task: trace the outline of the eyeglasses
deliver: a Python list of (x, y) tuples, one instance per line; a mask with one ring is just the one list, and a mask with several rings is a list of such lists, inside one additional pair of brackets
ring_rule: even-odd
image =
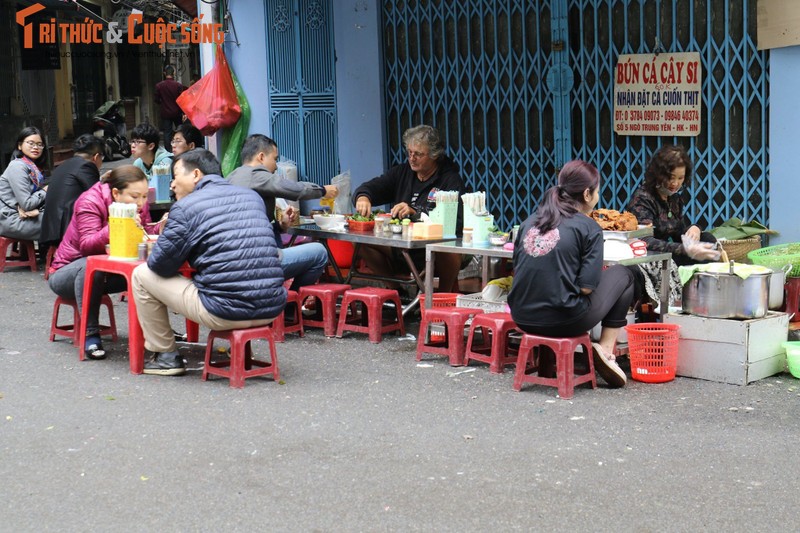
[(417, 151), (407, 151), (408, 160), (409, 159), (416, 159), (426, 157), (428, 156), (428, 153), (421, 152)]
[(25, 141), (25, 144), (32, 148), (37, 148), (41, 149), (44, 148), (44, 144), (40, 142), (29, 141)]
[(171, 144), (178, 144), (187, 142), (185, 140), (181, 138), (182, 139), (177, 138), (174, 138), (171, 140)]
[(140, 139), (132, 139), (130, 142), (131, 145), (140, 144), (146, 144), (147, 142), (147, 141)]

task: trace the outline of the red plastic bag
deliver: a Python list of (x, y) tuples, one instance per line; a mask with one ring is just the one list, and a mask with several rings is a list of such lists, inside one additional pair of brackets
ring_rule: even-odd
[(240, 117), (241, 112), (230, 70), (221, 45), (217, 45), (215, 64), (209, 72), (180, 95), (176, 101), (193, 125), (199, 129), (204, 136), (213, 135), (219, 128), (228, 128), (234, 126)]

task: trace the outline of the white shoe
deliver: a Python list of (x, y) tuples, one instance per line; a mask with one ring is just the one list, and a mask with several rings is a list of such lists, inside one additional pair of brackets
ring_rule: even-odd
[(625, 374), (613, 358), (612, 359), (606, 354), (601, 346), (597, 343), (592, 343), (594, 364), (596, 372), (603, 378), (610, 387), (615, 388), (619, 388), (626, 385), (627, 379)]

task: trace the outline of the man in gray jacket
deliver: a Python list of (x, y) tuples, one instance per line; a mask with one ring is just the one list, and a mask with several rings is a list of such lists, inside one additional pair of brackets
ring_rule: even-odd
[[(138, 266), (133, 272), (131, 285), (145, 342), (146, 352), (150, 352), (151, 360), (145, 363), (144, 374), (179, 375), (185, 372), (184, 362), (178, 353), (168, 313), (170, 309), (212, 330), (242, 329), (268, 324), (284, 309), (286, 294), (278, 250), (269, 221), (264, 212), (261, 200), (253, 191), (231, 185), (222, 177), (219, 163), (211, 152), (204, 149), (197, 149), (177, 155), (172, 168), (174, 178), (171, 187), (177, 199), (146, 263)], [(179, 270), (186, 261), (195, 271), (192, 280), (181, 276)]]
[[(277, 243), (281, 245), (281, 233), (286, 231), (299, 214), (291, 207), (284, 212), (280, 220), (275, 219), (276, 197), (295, 201), (322, 198), (336, 198), (339, 189), (332, 185), (321, 186), (310, 182), (295, 182), (275, 174), (279, 155), (278, 148), (275, 141), (262, 134), (253, 134), (246, 139), (241, 152), (243, 165), (232, 172), (227, 177), (232, 184), (252, 189), (260, 195), (265, 205), (267, 215), (272, 223)], [(293, 279), (291, 289), (296, 291), (299, 287), (314, 284), (323, 272), (328, 259), (327, 252), (321, 243), (309, 243), (282, 249), (281, 265), (286, 279)]]

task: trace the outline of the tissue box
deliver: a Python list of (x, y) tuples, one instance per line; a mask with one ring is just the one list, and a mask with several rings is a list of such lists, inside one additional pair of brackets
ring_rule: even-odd
[(412, 234), (413, 238), (429, 239), (438, 238), (443, 238), (443, 225), (435, 223), (423, 223), (420, 222), (413, 224), (412, 229), (413, 233)]

